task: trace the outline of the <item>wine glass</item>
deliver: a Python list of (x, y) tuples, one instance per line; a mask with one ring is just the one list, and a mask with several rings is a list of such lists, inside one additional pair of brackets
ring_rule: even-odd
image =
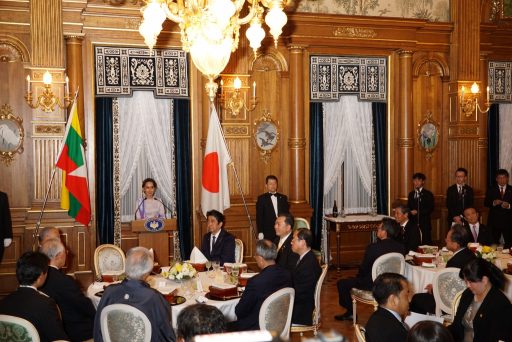
[(206, 269), (208, 277), (210, 277), (211, 271), (210, 273), (210, 269), (212, 266), (212, 262), (208, 260), (205, 264)]
[(217, 274), (220, 267), (220, 262), (218, 261), (212, 261), (212, 263), (213, 269), (215, 274)]
[(232, 271), (231, 271), (234, 278), (238, 278), (239, 273), (240, 269), (239, 265), (238, 264), (234, 264), (232, 268)]

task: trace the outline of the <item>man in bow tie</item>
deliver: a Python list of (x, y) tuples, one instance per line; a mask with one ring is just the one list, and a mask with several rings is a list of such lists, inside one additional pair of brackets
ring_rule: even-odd
[(424, 188), (426, 177), (423, 173), (415, 173), (413, 176), (413, 180), (414, 190), (409, 193), (408, 198), (408, 206), (410, 210), (409, 219), (418, 226), (422, 234), (422, 244), (432, 244), (431, 233), (431, 215), (434, 209), (434, 197), (432, 192)]
[(277, 192), (278, 186), (278, 181), (276, 176), (272, 175), (268, 175), (266, 178), (266, 188), (267, 192), (259, 196), (256, 203), (256, 217), (258, 232), (264, 236), (261, 238), (264, 238), (274, 242), (276, 235), (274, 225), (279, 213), (289, 213), (289, 206), (287, 196), (284, 195)]
[(448, 187), (446, 195), (446, 206), (448, 210), (448, 228), (453, 224), (463, 224), (463, 213), (465, 209), (473, 206), (474, 195), (473, 190), (470, 186), (466, 184), (467, 180), (467, 170), (464, 168), (458, 168), (455, 173), (455, 179), (456, 183)]
[(512, 198), (512, 190), (509, 184), (508, 186), (509, 175), (508, 171), (504, 169), (499, 169), (496, 173), (496, 184), (488, 188), (484, 203), (489, 208), (488, 225), (492, 231), (495, 243), (499, 243), (502, 235), (505, 243), (505, 248), (508, 248), (512, 246), (512, 212), (511, 208)]

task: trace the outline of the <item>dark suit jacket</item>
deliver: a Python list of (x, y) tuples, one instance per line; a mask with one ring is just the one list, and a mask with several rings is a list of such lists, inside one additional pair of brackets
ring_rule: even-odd
[(8, 198), (7, 194), (3, 192), (0, 192), (0, 263), (2, 260), (4, 249), (4, 244), (3, 240), (7, 238), (11, 238), (11, 240), (13, 236), (12, 229), (12, 224), (9, 205)]
[[(276, 236), (274, 226), (275, 222), (277, 218), (272, 202), (271, 198), (271, 194), (267, 192), (259, 196), (256, 203), (256, 217), (258, 232), (262, 233), (264, 234), (264, 238), (273, 241)], [(289, 213), (289, 206), (287, 196), (276, 192), (278, 209), (278, 213)]]
[(462, 269), (465, 265), (471, 261), (476, 258), (475, 254), (470, 250), (466, 247), (465, 247), (447, 261), (446, 267), (453, 267)]
[(365, 290), (371, 290), (373, 285), (372, 272), (372, 267), (376, 259), (381, 256), (385, 254), (395, 252), (405, 254), (405, 249), (403, 243), (389, 238), (388, 239), (380, 240), (374, 243), (368, 245), (365, 252), (362, 263), (360, 265), (358, 273), (356, 277), (358, 281), (358, 288)]
[(265, 299), (273, 293), (283, 288), (293, 286), (291, 274), (288, 270), (278, 265), (271, 265), (262, 270), (259, 274), (249, 279), (249, 280), (241, 298), (235, 309), (237, 320), (236, 326), (237, 330), (259, 330), (259, 313), (261, 306)]
[(367, 342), (397, 342), (406, 341), (408, 332), (402, 323), (389, 311), (381, 307), (379, 307), (370, 317), (366, 325), (366, 331), (365, 336)]
[(499, 186), (496, 184), (487, 190), (485, 199), (484, 204), (489, 208), (488, 223), (490, 229), (493, 230), (502, 231), (508, 229), (512, 226), (512, 209), (505, 209), (500, 206), (493, 206), (493, 201), (499, 199), (507, 202), (512, 204), (512, 187), (509, 185), (506, 186), (505, 193), (502, 200), (499, 189)]
[[(474, 334), (474, 342), (492, 342), (500, 340), (507, 341), (511, 341), (512, 337), (510, 333), (509, 325), (510, 317), (507, 317), (506, 313), (510, 312), (510, 308), (511, 304), (507, 298), (499, 289), (492, 287), (484, 299), (473, 320)], [(462, 325), (463, 317), (474, 298), (473, 293), (467, 288), (463, 293), (453, 323), (449, 327), (455, 341), (463, 341), (464, 337), (464, 329)]]
[(407, 253), (411, 250), (416, 252), (418, 248), (421, 244), (421, 235), (420, 231), (415, 223), (410, 220), (408, 220), (406, 224), (403, 232), (401, 232), (401, 236), (403, 243), (405, 247), (405, 253)]
[(235, 262), (235, 240), (234, 236), (229, 233), (224, 229), (221, 229), (220, 233), (216, 240), (216, 241), (210, 253), (210, 244), (211, 232), (204, 235), (201, 246), (201, 251), (208, 260), (212, 261), (220, 261), (221, 266), (226, 262)]
[(68, 340), (69, 339), (63, 328), (62, 322), (59, 318), (57, 307), (54, 300), (39, 292), (31, 288), (23, 287), (19, 287), (16, 291), (10, 294), (0, 302), (0, 314), (10, 315), (19, 317), (25, 319), (34, 325), (40, 336), (41, 341)]
[[(408, 206), (410, 210), (417, 210), (419, 213), (419, 221), (420, 229), (425, 233), (426, 231), (428, 235), (431, 231), (431, 215), (434, 209), (434, 197), (432, 192), (423, 188), (420, 194), (419, 200), (414, 198), (415, 191), (411, 191), (408, 196)], [(417, 223), (418, 215), (414, 215), (410, 214), (409, 218), (413, 223)], [(423, 236), (423, 243), (430, 243), (431, 236)], [(419, 210), (418, 207), (418, 201), (419, 203)]]
[(55, 300), (60, 309), (65, 331), (72, 341), (83, 341), (93, 338), (93, 333), (94, 319), (96, 311), (90, 299), (83, 294), (78, 285), (71, 277), (64, 274), (58, 270), (50, 266), (48, 270), (48, 276), (45, 284), (40, 290)]
[[(276, 259), (276, 263), (288, 270), (293, 271), (299, 259), (299, 255), (293, 252), (291, 248), (291, 242), (293, 238), (293, 231), (285, 241), (281, 247), (278, 251), (277, 257)], [(276, 237), (274, 241), (275, 245), (278, 246), (280, 238)]]
[(314, 300), (314, 295), (316, 284), (321, 273), (321, 269), (316, 258), (310, 249), (299, 262), (293, 272), (293, 283), (295, 291), (295, 298), (292, 319), (292, 323), (297, 324), (308, 325), (312, 325), (312, 316), (315, 305)]
[(462, 216), (464, 210), (469, 207), (473, 207), (474, 197), (473, 189), (470, 186), (466, 185), (463, 186), (463, 190), (461, 195), (459, 195), (458, 190), (457, 184), (454, 184), (447, 188), (446, 199), (446, 206), (448, 210), (448, 221), (450, 226), (454, 216)]
[(479, 224), (479, 230), (477, 238), (477, 240), (475, 241), (474, 240), (473, 234), (469, 224), (466, 221), (465, 227), (470, 237), (470, 242), (474, 242), (478, 242), (482, 245), (490, 246), (494, 243), (494, 239), (492, 233), (489, 228), (482, 224)]

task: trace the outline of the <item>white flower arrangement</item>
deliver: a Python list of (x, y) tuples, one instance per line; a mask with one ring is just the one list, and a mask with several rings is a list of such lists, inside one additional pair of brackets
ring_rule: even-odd
[(177, 262), (169, 269), (162, 269), (161, 273), (163, 277), (173, 280), (191, 279), (195, 276), (197, 272), (191, 264), (187, 263), (181, 263)]
[(482, 246), (478, 247), (476, 252), (476, 256), (481, 258), (492, 263), (496, 258), (496, 256), (495, 249), (489, 246)]

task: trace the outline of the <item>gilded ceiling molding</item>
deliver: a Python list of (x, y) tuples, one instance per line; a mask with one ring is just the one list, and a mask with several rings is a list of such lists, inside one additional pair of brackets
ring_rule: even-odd
[(335, 37), (352, 38), (373, 38), (377, 37), (377, 33), (374, 29), (362, 27), (340, 26), (341, 27), (337, 27), (333, 30), (333, 34)]

